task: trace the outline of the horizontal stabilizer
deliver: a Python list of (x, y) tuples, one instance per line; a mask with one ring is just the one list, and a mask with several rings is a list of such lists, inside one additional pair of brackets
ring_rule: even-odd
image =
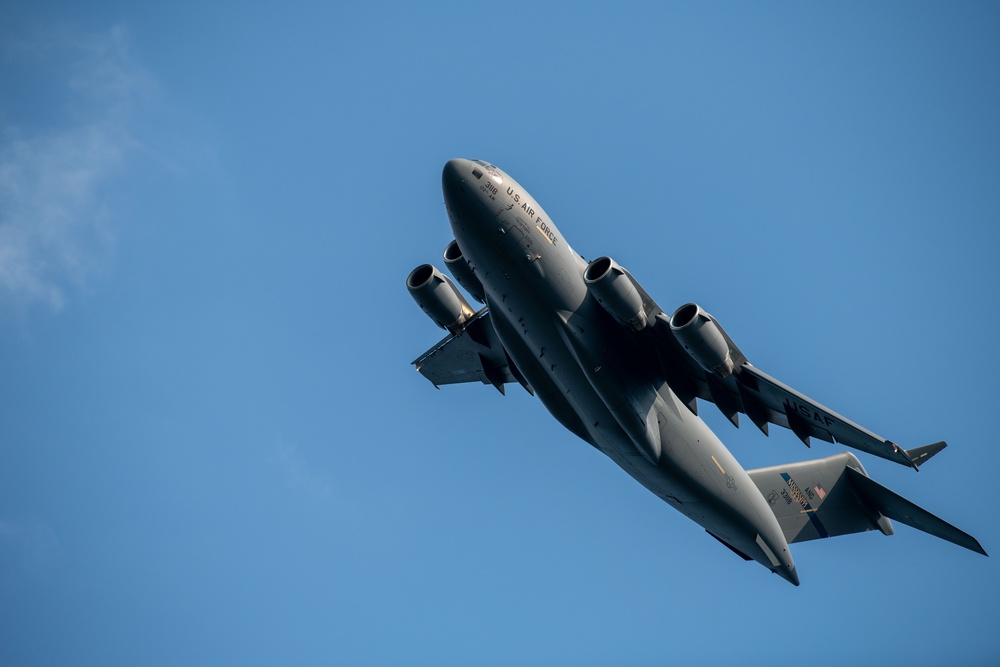
[[(985, 551), (976, 539), (871, 479), (853, 453), (844, 452), (827, 458), (748, 471), (751, 478), (769, 504), (788, 542), (792, 543), (872, 530), (878, 530), (887, 535), (893, 534), (892, 519), (986, 556)], [(907, 451), (909, 455), (918, 456), (925, 461), (943, 448), (943, 442)]]
[(876, 482), (866, 475), (848, 466), (845, 471), (852, 485), (864, 504), (889, 518), (981, 554), (988, 555), (978, 541), (971, 536)]

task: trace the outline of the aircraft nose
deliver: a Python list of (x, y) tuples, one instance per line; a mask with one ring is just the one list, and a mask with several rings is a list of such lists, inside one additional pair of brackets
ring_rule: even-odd
[(453, 228), (457, 221), (463, 225), (476, 218), (470, 214), (478, 210), (482, 205), (478, 188), (474, 187), (474, 169), (476, 165), (473, 161), (460, 158), (448, 160), (443, 169), (442, 176), (442, 187), (446, 206), (452, 219)]

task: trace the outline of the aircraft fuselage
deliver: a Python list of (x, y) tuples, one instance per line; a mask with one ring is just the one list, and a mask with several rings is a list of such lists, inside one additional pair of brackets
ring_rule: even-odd
[(447, 162), (442, 177), (445, 201), (454, 235), (467, 262), (481, 282), (496, 333), (510, 357), (543, 404), (565, 427), (606, 454), (637, 481), (728, 545), (796, 584), (798, 579), (788, 546), (773, 512), (744, 469), (706, 424), (683, 404), (667, 384), (662, 358), (651, 352), (656, 345), (634, 345), (635, 336), (656, 336), (653, 325), (637, 333), (617, 322), (591, 294), (583, 278), (587, 262), (573, 250), (542, 207), (516, 181), (496, 167), (477, 161), (458, 159)]

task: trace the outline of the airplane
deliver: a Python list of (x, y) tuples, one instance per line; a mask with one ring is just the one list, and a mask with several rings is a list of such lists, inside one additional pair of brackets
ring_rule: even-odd
[(609, 457), (628, 474), (743, 559), (755, 561), (798, 587), (800, 581), (788, 544), (872, 530), (891, 536), (893, 519), (983, 555), (987, 553), (976, 539), (871, 479), (858, 458), (848, 450), (825, 458), (746, 471), (698, 414), (698, 399), (712, 402), (737, 427), (741, 413), (766, 435), (771, 424), (789, 429), (809, 447), (813, 438), (843, 445), (916, 469), (947, 446), (942, 442), (906, 449), (838, 414), (753, 366), (713, 316), (696, 303), (686, 303), (667, 316), (626, 269), (606, 255), (589, 262), (573, 250), (541, 205), (506, 172), (482, 160), (452, 159), (443, 166), (442, 183), (445, 205), (455, 239), (444, 248), (443, 261), (457, 282), (485, 307), (475, 311), (451, 279), (431, 264), (418, 265), (406, 278), (407, 289), (421, 309), (449, 334), (412, 363), (435, 386), (478, 381), (505, 393), (505, 385), (517, 383), (535, 397), (565, 428)]

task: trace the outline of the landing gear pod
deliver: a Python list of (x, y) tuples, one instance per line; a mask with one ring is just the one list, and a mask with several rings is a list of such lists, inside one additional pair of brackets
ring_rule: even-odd
[(408, 291), (423, 311), (442, 328), (454, 333), (460, 332), (475, 313), (466, 300), (447, 276), (430, 264), (423, 264), (414, 269), (407, 278), (406, 283)]
[(616, 321), (637, 331), (644, 329), (649, 323), (642, 304), (642, 299), (629, 277), (622, 268), (609, 257), (605, 256), (591, 261), (584, 271), (583, 277), (589, 291), (601, 305)]
[(443, 253), (443, 257), (446, 267), (456, 280), (462, 286), (479, 302), (485, 304), (485, 292), (481, 282), (475, 274), (463, 255), (456, 240), (452, 240)]
[(715, 373), (723, 379), (733, 373), (735, 366), (733, 350), (722, 329), (714, 318), (694, 303), (688, 303), (677, 309), (670, 318), (670, 328), (674, 336), (684, 349), (704, 370)]

